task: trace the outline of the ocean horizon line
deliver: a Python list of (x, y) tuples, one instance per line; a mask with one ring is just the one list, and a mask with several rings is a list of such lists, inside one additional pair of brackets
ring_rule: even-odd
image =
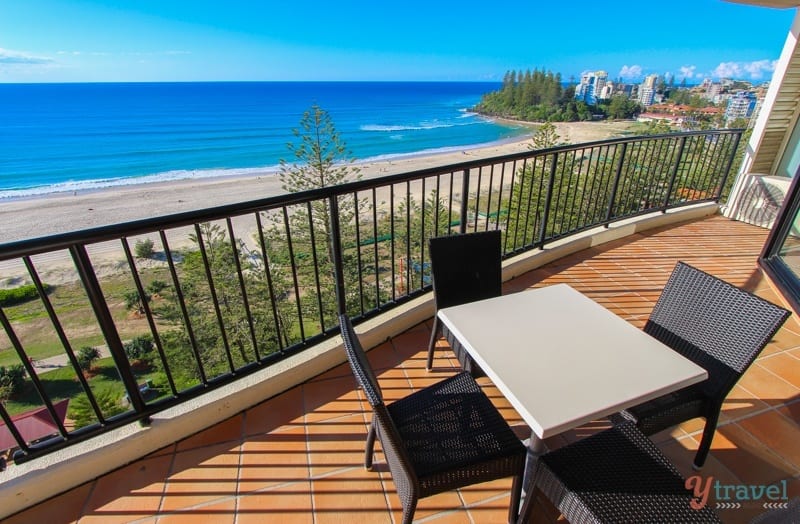
[(74, 85), (78, 84), (90, 85), (123, 84), (135, 85), (140, 84), (230, 84), (237, 83), (244, 84), (267, 83), (289, 83), (322, 84), (326, 83), (335, 84), (349, 83), (354, 84), (408, 84), (412, 83), (427, 84), (493, 84), (502, 85), (502, 80), (177, 80), (145, 81), (120, 81), (72, 81), (50, 82), (8, 82), (0, 81), (0, 85)]

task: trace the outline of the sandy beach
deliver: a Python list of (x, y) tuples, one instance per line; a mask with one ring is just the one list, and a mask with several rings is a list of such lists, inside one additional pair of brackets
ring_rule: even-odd
[[(283, 193), (281, 185), (275, 173), (266, 172), (243, 177), (220, 177), (134, 185), (74, 193), (62, 193), (0, 203), (0, 244), (72, 231), (258, 199)], [(487, 158), (528, 150), (531, 134), (516, 141), (459, 151), (421, 156), (412, 156), (381, 161), (358, 163), (363, 178), (372, 178), (483, 158)], [(574, 144), (619, 136), (631, 126), (630, 122), (555, 123), (562, 141)], [(14, 285), (24, 268), (19, 261), (0, 262), (0, 286)]]

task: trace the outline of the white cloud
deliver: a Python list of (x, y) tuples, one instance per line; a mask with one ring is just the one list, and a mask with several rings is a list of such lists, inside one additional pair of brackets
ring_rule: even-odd
[(13, 64), (15, 65), (20, 64), (24, 65), (37, 64), (47, 64), (53, 61), (51, 58), (33, 56), (22, 52), (0, 48), (0, 64)]
[(713, 70), (712, 75), (719, 78), (742, 79), (761, 79), (774, 71), (777, 61), (763, 60), (749, 62), (722, 62)]
[(681, 66), (680, 69), (680, 76), (683, 78), (690, 79), (694, 77), (695, 77), (696, 66), (692, 65), (693, 66)]
[(629, 66), (624, 64), (619, 73), (619, 76), (624, 79), (634, 79), (642, 77), (642, 67), (638, 65), (633, 65)]

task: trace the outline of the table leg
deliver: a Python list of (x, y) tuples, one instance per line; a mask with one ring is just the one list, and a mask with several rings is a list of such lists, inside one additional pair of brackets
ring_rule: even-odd
[(531, 436), (527, 443), (527, 453), (524, 476), (523, 477), (523, 487), (522, 494), (523, 502), (519, 515), (518, 524), (524, 523), (528, 521), (530, 509), (533, 497), (533, 483), (535, 471), (539, 457), (547, 451), (544, 441), (531, 431)]

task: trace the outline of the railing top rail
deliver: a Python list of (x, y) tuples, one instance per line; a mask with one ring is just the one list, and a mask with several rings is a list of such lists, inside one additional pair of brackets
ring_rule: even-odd
[(285, 193), (259, 199), (102, 226), (0, 244), (0, 261), (62, 249), (78, 244), (91, 244), (154, 232), (162, 229), (181, 227), (228, 217), (245, 215), (284, 206), (289, 206), (329, 197), (350, 194), (372, 188), (421, 179), (446, 173), (454, 173), (496, 164), (508, 163), (563, 152), (590, 149), (594, 147), (636, 142), (701, 135), (720, 135), (742, 133), (743, 129), (723, 129), (615, 138), (527, 151), (467, 161), (378, 177), (362, 179), (335, 186), (331, 186), (295, 193)]

